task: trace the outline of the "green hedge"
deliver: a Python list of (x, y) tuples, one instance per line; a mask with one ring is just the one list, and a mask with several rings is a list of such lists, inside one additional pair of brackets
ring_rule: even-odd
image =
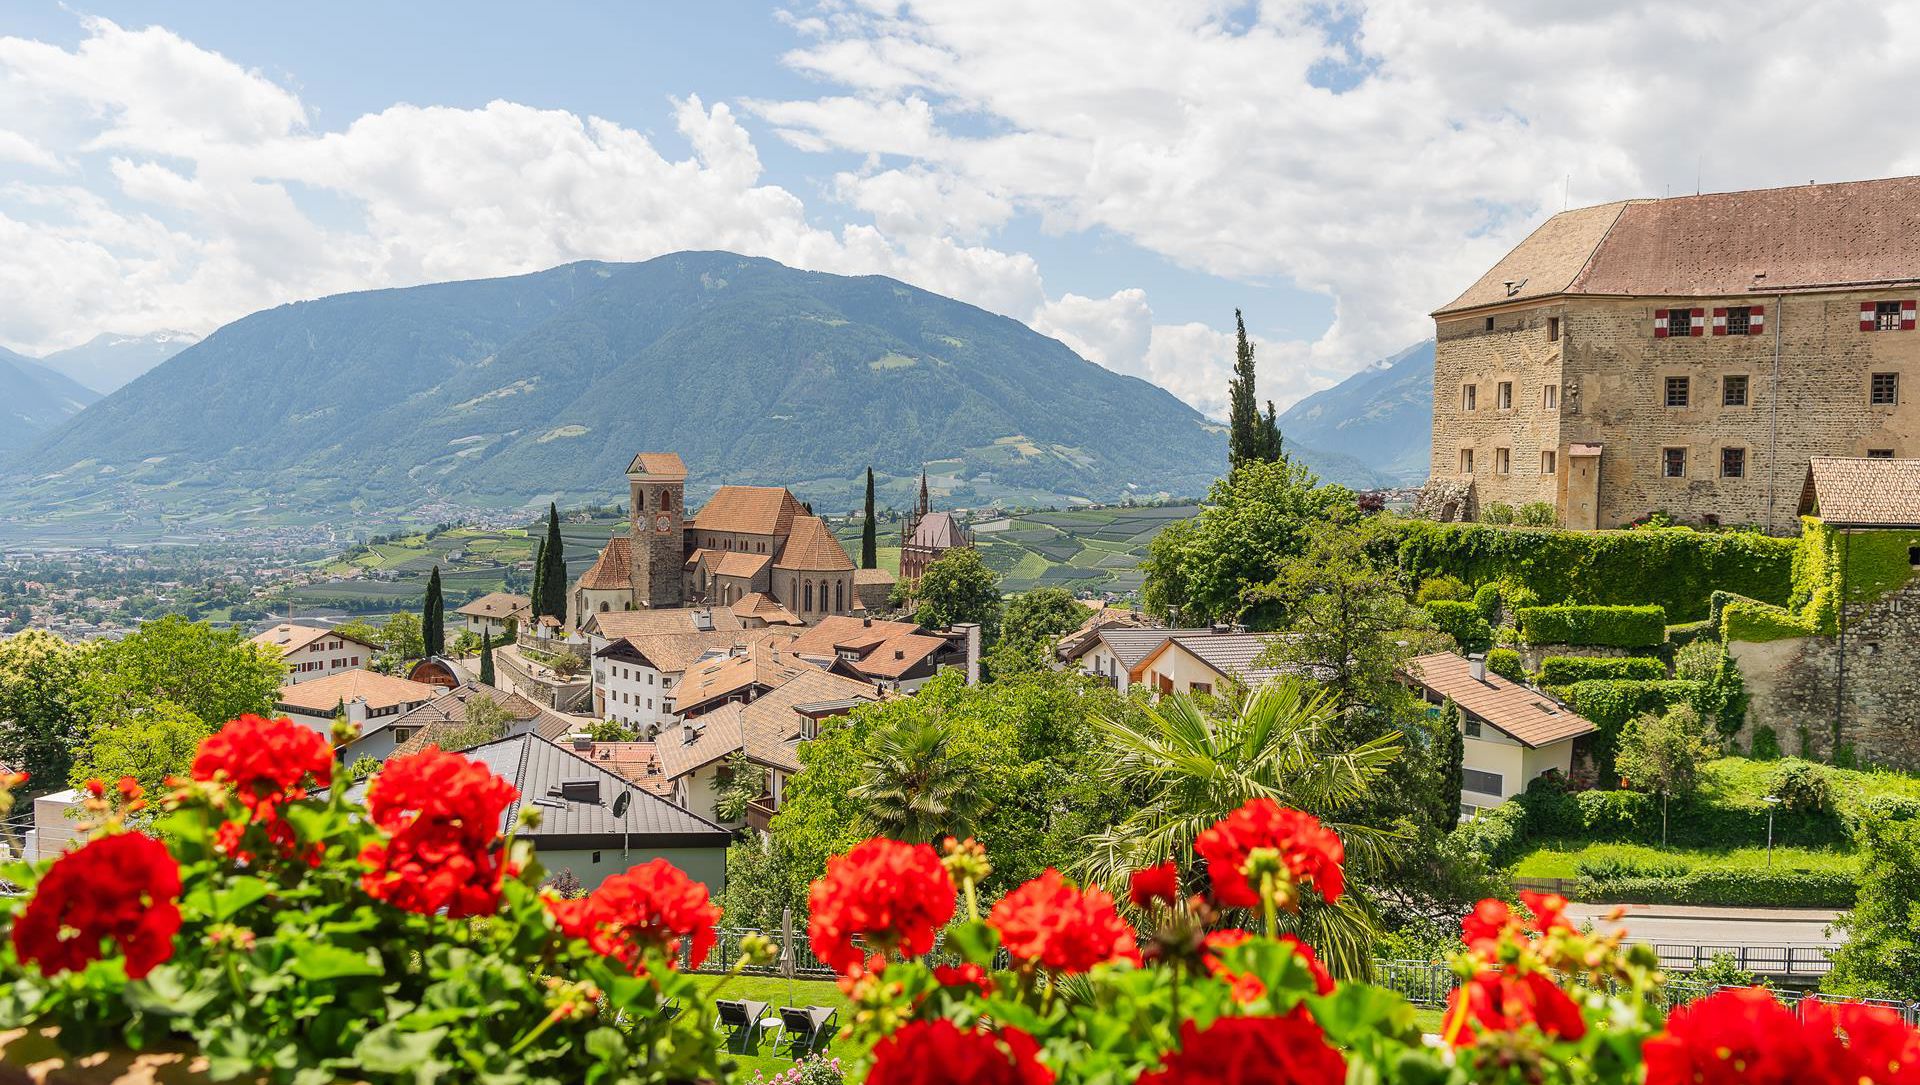
[(1539, 673), (1541, 684), (1549, 686), (1563, 686), (1583, 681), (1613, 679), (1638, 680), (1662, 680), (1668, 677), (1666, 666), (1659, 660), (1648, 657), (1584, 657), (1550, 656), (1542, 660)]
[(1761, 907), (1852, 908), (1859, 889), (1858, 875), (1838, 871), (1700, 869), (1678, 877), (1579, 878), (1575, 891), (1577, 899), (1588, 902)]
[[(1548, 839), (1657, 845), (1661, 842), (1661, 820), (1659, 796), (1641, 792), (1591, 790), (1573, 793), (1545, 786), (1532, 788), (1508, 804), (1520, 807), (1524, 816), (1517, 830), (1523, 842)], [(1767, 809), (1713, 801), (1702, 794), (1673, 800), (1668, 819), (1668, 844), (1681, 847), (1718, 848), (1748, 847), (1763, 844), (1768, 837)], [(1791, 813), (1775, 810), (1773, 829), (1776, 842), (1806, 847), (1840, 846), (1852, 838), (1846, 821), (1835, 813)]]
[(1766, 602), (1787, 606), (1791, 601), (1797, 540), (1743, 532), (1699, 532), (1684, 527), (1591, 532), (1441, 523), (1403, 518), (1384, 522), (1380, 558), (1393, 560), (1416, 579), (1448, 574), (1472, 585), (1504, 580), (1527, 585), (1543, 600), (1622, 605), (1656, 602), (1677, 622), (1704, 619), (1709, 595), (1716, 589), (1737, 590)]
[(1594, 679), (1554, 688), (1554, 692), (1577, 714), (1585, 717), (1596, 725), (1598, 733), (1588, 740), (1601, 786), (1611, 788), (1615, 782), (1614, 757), (1618, 734), (1627, 721), (1644, 714), (1659, 715), (1675, 704), (1691, 703), (1706, 716), (1712, 714), (1710, 691), (1704, 682), (1677, 680), (1652, 680)]
[(1516, 798), (1479, 813), (1456, 830), (1468, 850), (1483, 857), (1491, 867), (1497, 869), (1509, 866), (1518, 859), (1521, 850), (1529, 838), (1528, 825), (1529, 813)]
[(1462, 651), (1468, 653), (1485, 651), (1492, 645), (1493, 631), (1474, 603), (1465, 601), (1433, 600), (1426, 603), (1425, 607), (1436, 628), (1452, 636)]
[(1720, 613), (1724, 640), (1758, 643), (1790, 638), (1811, 636), (1819, 632), (1812, 623), (1791, 613), (1785, 608), (1745, 599), (1729, 602)]
[(1487, 652), (1486, 665), (1489, 671), (1516, 682), (1526, 682), (1527, 678), (1522, 659), (1518, 652), (1511, 648), (1500, 647)]
[(1663, 645), (1666, 637), (1666, 612), (1658, 605), (1623, 606), (1577, 605), (1520, 608), (1515, 614), (1523, 643), (1539, 645), (1559, 644), (1629, 648), (1648, 648)]

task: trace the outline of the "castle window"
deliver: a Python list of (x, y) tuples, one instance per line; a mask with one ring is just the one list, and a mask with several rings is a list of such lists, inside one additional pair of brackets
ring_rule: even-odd
[(1913, 313), (1913, 302), (1889, 301), (1865, 302), (1861, 303), (1860, 326), (1863, 331), (1886, 331), (1911, 330), (1914, 326)]
[(1672, 337), (1684, 337), (1700, 334), (1704, 310), (1682, 309), (1655, 309), (1654, 332), (1655, 338)]
[(1541, 405), (1543, 410), (1552, 411), (1558, 409), (1559, 389), (1556, 384), (1547, 384), (1542, 386)]
[(1898, 401), (1898, 373), (1872, 373), (1870, 380), (1870, 405), (1895, 405)]
[(1672, 408), (1683, 408), (1689, 406), (1689, 378), (1684, 376), (1670, 376), (1665, 378), (1665, 389), (1664, 398), (1665, 406)]
[(1745, 448), (1723, 448), (1721, 452), (1721, 478), (1744, 478), (1745, 458)]
[(1510, 448), (1495, 448), (1494, 453), (1494, 474), (1499, 475), (1506, 475), (1510, 473)]
[(1543, 450), (1540, 454), (1540, 476), (1552, 476), (1556, 474), (1556, 452), (1552, 450)]
[(1743, 407), (1748, 405), (1749, 379), (1747, 375), (1728, 375), (1723, 378), (1723, 405)]
[(1868, 449), (1866, 455), (1867, 458), (1876, 459), (1890, 459), (1894, 458), (1894, 450), (1890, 449)]
[(1468, 448), (1459, 450), (1460, 474), (1470, 475), (1473, 473), (1473, 449)]
[(1669, 447), (1662, 449), (1662, 477), (1669, 478), (1685, 478), (1686, 452), (1685, 447)]
[(1749, 335), (1751, 331), (1752, 311), (1749, 307), (1737, 306), (1724, 309), (1724, 326), (1717, 320), (1715, 330), (1716, 334), (1743, 336)]
[(1477, 409), (1477, 385), (1471, 384), (1462, 385), (1462, 411), (1472, 411)]
[(1489, 316), (1484, 319), (1483, 329), (1486, 331), (1493, 331), (1495, 326), (1495, 317)]
[(1502, 381), (1497, 384), (1496, 391), (1496, 409), (1501, 410), (1512, 410), (1513, 400), (1512, 392), (1513, 386), (1511, 381)]
[(1549, 317), (1547, 321), (1548, 337), (1548, 342), (1558, 342), (1560, 338), (1560, 317)]
[(844, 593), (845, 586), (843, 581), (836, 581), (835, 586), (835, 610), (840, 611), (845, 609)]

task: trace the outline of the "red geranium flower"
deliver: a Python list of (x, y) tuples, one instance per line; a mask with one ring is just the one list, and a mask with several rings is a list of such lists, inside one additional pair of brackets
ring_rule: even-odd
[(912, 1021), (879, 1042), (874, 1049), (874, 1061), (866, 1079), (867, 1085), (1051, 1085), (1054, 1074), (1037, 1060), (1038, 1046), (1030, 1035), (1012, 1027), (993, 1032), (961, 1029), (948, 1019)]
[(1559, 894), (1521, 891), (1519, 895), (1522, 902), (1531, 914), (1530, 928), (1542, 934), (1555, 930), (1574, 930), (1574, 925), (1563, 915), (1569, 904), (1567, 898)]
[[(955, 913), (954, 885), (948, 872), (931, 846), (873, 838), (828, 861), (825, 876), (812, 883), (809, 895), (809, 941), (818, 959), (844, 975), (865, 964), (869, 950), (882, 961), (887, 954), (917, 956), (931, 951), (939, 931)], [(865, 940), (866, 950), (852, 941), (856, 936)]]
[(1130, 874), (1129, 898), (1136, 907), (1149, 908), (1157, 904), (1172, 905), (1178, 901), (1180, 892), (1178, 869), (1174, 862), (1168, 861), (1157, 865), (1136, 870)]
[(933, 968), (933, 975), (936, 981), (944, 987), (962, 987), (971, 986), (984, 995), (993, 993), (995, 986), (988, 972), (979, 965), (971, 963), (964, 963), (958, 966), (950, 965), (938, 965)]
[(385, 842), (367, 845), (359, 859), (370, 869), (361, 879), (363, 891), (406, 911), (430, 915), (444, 907), (451, 918), (490, 914), (497, 910), (499, 889), (506, 868), (499, 834), (500, 818), (517, 796), (515, 788), (478, 763), (431, 746), (419, 753), (393, 759), (375, 776), (366, 793), (370, 820), (390, 835)]
[(1196, 837), (1195, 851), (1206, 860), (1215, 900), (1224, 906), (1253, 908), (1260, 905), (1259, 887), (1248, 879), (1246, 869), (1250, 853), (1267, 848), (1276, 852), (1295, 881), (1311, 883), (1327, 903), (1337, 902), (1343, 891), (1344, 846), (1340, 838), (1311, 815), (1264, 798), (1251, 801)]
[(1722, 990), (1672, 1012), (1665, 1031), (1643, 1042), (1647, 1085), (1715, 1085), (1739, 1082), (1748, 1085), (1783, 1085), (1805, 1081), (1811, 1063), (1802, 1022), (1763, 987)]
[[(291, 856), (296, 846), (292, 827), (279, 814), (286, 803), (305, 798), (308, 777), (320, 788), (330, 785), (334, 760), (332, 749), (319, 733), (284, 718), (268, 720), (252, 714), (240, 716), (201, 743), (190, 772), (194, 780), (230, 783), (251, 824), (260, 826), (282, 856)], [(228, 821), (217, 831), (216, 846), (221, 852), (246, 861), (253, 857), (239, 847), (247, 825)]]
[(716, 939), (715, 928), (721, 910), (710, 902), (706, 885), (693, 880), (664, 858), (657, 859), (606, 879), (590, 895), (572, 899), (548, 898), (545, 903), (560, 929), (569, 936), (586, 941), (596, 951), (619, 960), (636, 973), (642, 969), (641, 951), (651, 946), (665, 954), (671, 967), (676, 966), (681, 939), (689, 939), (689, 966), (697, 968), (704, 962)]
[(1508, 905), (1504, 902), (1494, 898), (1484, 898), (1462, 920), (1462, 941), (1469, 949), (1492, 958), (1502, 936), (1511, 931), (1517, 931), (1518, 925)]
[(1269, 1085), (1280, 1081), (1293, 1085), (1341, 1085), (1346, 1079), (1346, 1064), (1340, 1053), (1328, 1044), (1318, 1024), (1299, 1007), (1285, 1016), (1223, 1017), (1201, 1030), (1190, 1020), (1182, 1024), (1179, 1050), (1166, 1053), (1159, 1069), (1141, 1074), (1136, 1085)]
[(1585, 1035), (1586, 1025), (1577, 1003), (1544, 972), (1517, 973), (1490, 969), (1481, 972), (1452, 993), (1442, 1034), (1456, 1046), (1472, 1046), (1478, 1032), (1511, 1032), (1531, 1024), (1548, 1036), (1574, 1041)]
[(987, 921), (1002, 934), (1002, 945), (1017, 960), (1034, 962), (1058, 973), (1083, 973), (1098, 964), (1119, 960), (1141, 963), (1136, 931), (1117, 914), (1112, 896), (1097, 888), (1075, 889), (1056, 869), (1048, 868), (1043, 874), (1011, 892), (994, 906)]
[(182, 888), (178, 865), (161, 842), (139, 833), (122, 833), (96, 839), (57, 858), (41, 879), (29, 904), (13, 925), (12, 941), (19, 960), (35, 962), (44, 976), (82, 968), (103, 956), (102, 941), (112, 939), (122, 953), (127, 977), (138, 980), (172, 956), (174, 937), (182, 922), (176, 902)]
[[(1828, 1004), (1811, 1001), (1802, 1005), (1803, 1019), (1808, 1030), (1813, 1064), (1831, 1067), (1832, 1080), (1850, 1085), (1920, 1085), (1920, 1030), (1907, 1025), (1896, 1012), (1886, 1008), (1855, 1003)], [(1841, 1048), (1835, 1030), (1845, 1035), (1845, 1048)]]

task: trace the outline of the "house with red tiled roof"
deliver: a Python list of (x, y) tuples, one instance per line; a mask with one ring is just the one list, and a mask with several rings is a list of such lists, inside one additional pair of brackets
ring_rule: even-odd
[(1438, 713), (1449, 701), (1461, 707), (1464, 724), (1464, 782), (1460, 799), (1463, 818), (1521, 793), (1533, 779), (1553, 770), (1565, 775), (1571, 770), (1578, 742), (1597, 731), (1596, 725), (1538, 689), (1491, 672), (1480, 658), (1467, 659), (1449, 651), (1418, 656), (1407, 663), (1402, 678)]
[(878, 689), (911, 693), (933, 677), (943, 665), (965, 666), (967, 647), (962, 635), (933, 633), (912, 622), (892, 621), (846, 616), (824, 618), (795, 637), (786, 648), (794, 656), (808, 660), (836, 674), (873, 684)]
[(341, 671), (309, 681), (282, 687), (276, 702), (276, 710), (324, 734), (328, 733), (337, 714), (344, 714), (349, 723), (365, 725), (368, 721), (401, 714), (440, 697), (446, 692), (442, 687), (357, 668)]
[(283, 622), (275, 625), (251, 638), (252, 643), (276, 651), (289, 668), (282, 683), (292, 685), (328, 677), (371, 663), (379, 648), (374, 645), (326, 627)]
[(1473, 519), (1491, 503), (1548, 510), (1566, 528), (1621, 528), (1660, 510), (1686, 523), (1756, 525), (1774, 534), (1796, 530), (1795, 497), (1813, 457), (1920, 458), (1920, 401), (1914, 389), (1920, 354), (1920, 177), (1908, 177), (1633, 200), (1570, 210), (1551, 216), (1456, 298), (1437, 309), (1430, 481), (1416, 509), (1437, 519)]

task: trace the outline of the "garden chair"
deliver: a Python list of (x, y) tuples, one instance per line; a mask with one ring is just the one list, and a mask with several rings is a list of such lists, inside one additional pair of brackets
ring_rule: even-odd
[(726, 1035), (726, 1046), (729, 1051), (736, 1054), (747, 1054), (755, 1050), (763, 1025), (763, 1019), (768, 1007), (767, 1002), (748, 1000), (715, 1000), (716, 1024)]
[(786, 1006), (779, 1009), (784, 1040), (795, 1057), (814, 1053), (824, 1048), (833, 1034), (837, 1019), (837, 1010), (833, 1007), (815, 1005), (803, 1007)]

